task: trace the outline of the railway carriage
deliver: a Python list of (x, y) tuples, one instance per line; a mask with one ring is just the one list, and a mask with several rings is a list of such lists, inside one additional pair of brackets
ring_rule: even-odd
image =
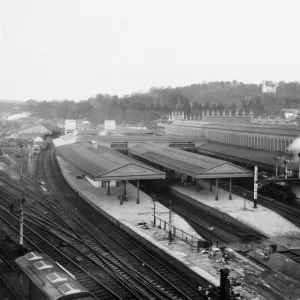
[(54, 261), (49, 257), (47, 255), (35, 252), (31, 252), (16, 259), (15, 262), (20, 270), (20, 275), (18, 287), (19, 287), (19, 291), (22, 295), (31, 300), (69, 300), (73, 299), (84, 300), (94, 300), (96, 299), (83, 285), (78, 282), (72, 274), (59, 264)]

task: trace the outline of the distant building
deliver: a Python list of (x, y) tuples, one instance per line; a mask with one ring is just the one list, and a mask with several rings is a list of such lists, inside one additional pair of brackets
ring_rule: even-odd
[(277, 86), (278, 84), (274, 82), (270, 81), (263, 81), (262, 84), (262, 92), (265, 93), (276, 93)]
[(284, 109), (282, 110), (283, 112), (286, 120), (287, 119), (293, 120), (295, 119), (299, 116), (298, 115), (300, 112), (298, 109)]
[(36, 125), (25, 128), (16, 132), (16, 137), (19, 138), (30, 139), (34, 139), (38, 137), (44, 137), (45, 134), (51, 134), (52, 132), (44, 126), (40, 124), (41, 125)]
[(76, 129), (77, 128), (76, 123), (77, 123), (76, 120), (72, 119), (74, 120), (65, 120), (65, 124), (64, 129), (65, 127), (65, 134), (73, 133)]
[(112, 120), (105, 120), (104, 125), (104, 129), (107, 130), (115, 130), (116, 128), (116, 121)]

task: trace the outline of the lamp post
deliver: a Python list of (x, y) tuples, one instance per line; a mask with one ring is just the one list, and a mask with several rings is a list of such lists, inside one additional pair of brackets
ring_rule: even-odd
[(156, 224), (156, 214), (155, 216), (156, 212), (156, 202), (154, 197), (152, 198), (154, 207), (153, 209), (154, 215), (153, 225), (155, 228)]
[(212, 232), (214, 228), (213, 226), (209, 227), (210, 226), (207, 227), (210, 233), (210, 251), (212, 247)]
[(172, 240), (172, 212), (171, 203), (171, 199), (169, 199), (169, 232), (168, 236), (169, 238), (169, 242), (173, 241)]

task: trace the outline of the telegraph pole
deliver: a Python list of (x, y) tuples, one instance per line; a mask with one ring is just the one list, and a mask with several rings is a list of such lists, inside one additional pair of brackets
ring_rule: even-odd
[(24, 249), (23, 245), (24, 229), (23, 231), (24, 223), (24, 213), (23, 206), (26, 200), (23, 194), (23, 192), (20, 199), (16, 199), (14, 203), (11, 206), (11, 213), (14, 214), (14, 209), (16, 205), (16, 202), (20, 202), (20, 206), (18, 210), (16, 210), (16, 212), (20, 212), (19, 223), (20, 221), (20, 225), (19, 242), (19, 249), (21, 254), (23, 253), (23, 249)]
[(20, 161), (20, 178), (22, 182), (23, 168), (23, 144), (21, 143), (19, 147), (21, 148)]
[(171, 198), (169, 201), (169, 242), (173, 241), (172, 240), (172, 215), (171, 202)]

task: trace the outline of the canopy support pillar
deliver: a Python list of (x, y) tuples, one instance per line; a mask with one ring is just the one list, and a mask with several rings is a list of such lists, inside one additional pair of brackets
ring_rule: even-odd
[(123, 205), (123, 181), (121, 181), (120, 192), (120, 205)]
[(126, 191), (126, 181), (122, 182), (124, 183), (124, 188), (123, 186), (124, 190), (124, 194), (125, 196), (127, 192)]
[(210, 192), (212, 192), (212, 181), (210, 179), (209, 183), (210, 181)]
[(229, 200), (232, 200), (232, 178), (230, 178), (229, 194)]
[(140, 203), (139, 198), (139, 180), (137, 180), (137, 193), (136, 204), (139, 204)]
[(107, 194), (109, 197), (110, 193), (110, 181), (108, 181), (107, 184)]
[(199, 192), (199, 182), (197, 178), (196, 179), (196, 192)]
[(218, 178), (216, 178), (216, 193), (215, 200), (219, 200), (218, 193)]

